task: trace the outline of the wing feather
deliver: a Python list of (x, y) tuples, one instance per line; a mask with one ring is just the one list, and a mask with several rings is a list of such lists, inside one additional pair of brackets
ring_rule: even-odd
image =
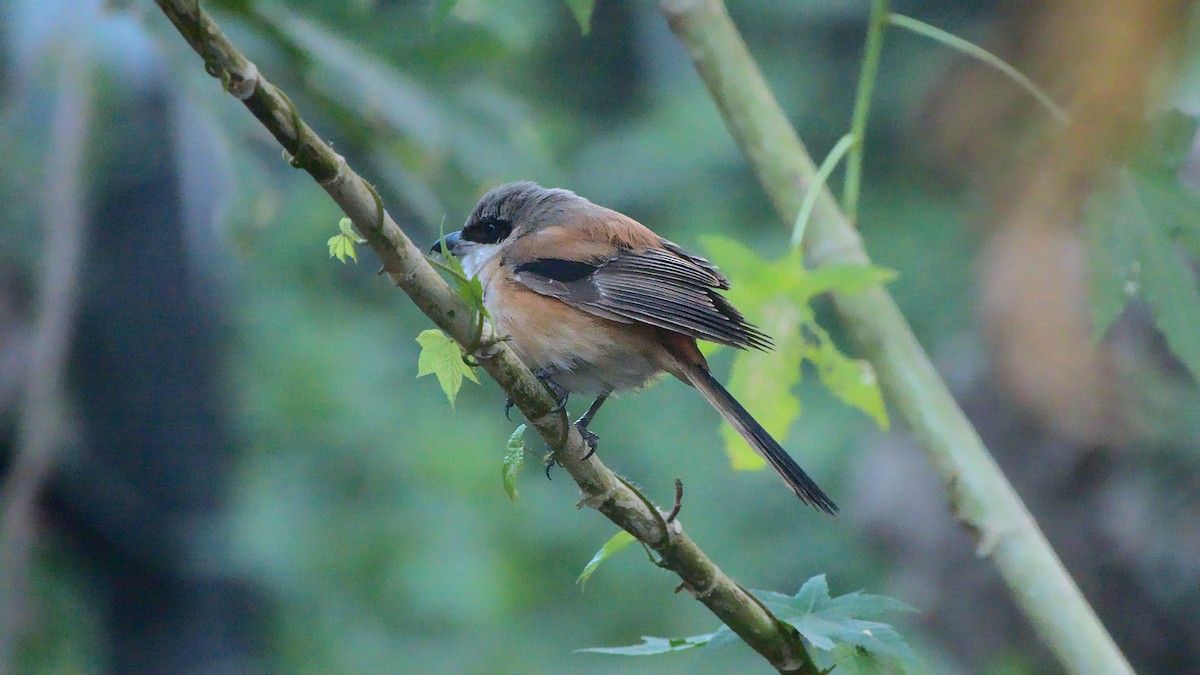
[(556, 298), (589, 313), (623, 323), (640, 323), (739, 348), (770, 349), (771, 339), (746, 320), (718, 291), (729, 288), (729, 283), (716, 267), (703, 258), (689, 253), (664, 239), (663, 247), (639, 250), (619, 249), (609, 258), (586, 263), (553, 259), (539, 259), (516, 266), (514, 279), (534, 292)]

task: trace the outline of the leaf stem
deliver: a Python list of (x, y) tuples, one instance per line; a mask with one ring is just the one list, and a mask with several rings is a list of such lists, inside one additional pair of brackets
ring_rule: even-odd
[(1031, 95), (1044, 107), (1059, 124), (1066, 126), (1070, 124), (1070, 117), (1063, 108), (1059, 105), (1043, 90), (1017, 69), (989, 51), (973, 43), (927, 23), (901, 14), (891, 13), (886, 20), (890, 24), (938, 42), (961, 53), (976, 59), (998, 70)]
[(857, 219), (857, 211), (860, 192), (865, 133), (874, 86), (877, 78), (885, 30), (889, 15), (887, 0), (872, 0), (862, 66), (857, 87), (850, 134), (859, 140), (850, 150), (843, 189), (842, 208), (848, 218), (854, 223)]
[(859, 138), (852, 133), (847, 133), (836, 143), (820, 166), (813, 181), (810, 185), (793, 227), (790, 245), (795, 248), (801, 245), (806, 227), (818, 197), (826, 185), (828, 179), (832, 172), (848, 151), (858, 144)]

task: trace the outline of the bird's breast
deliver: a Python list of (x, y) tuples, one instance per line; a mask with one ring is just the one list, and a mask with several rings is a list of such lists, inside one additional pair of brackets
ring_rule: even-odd
[(555, 382), (573, 392), (595, 395), (607, 390), (612, 391), (641, 387), (652, 377), (661, 371), (662, 347), (657, 341), (653, 328), (640, 324), (624, 324), (594, 316), (556, 299), (533, 292), (511, 278), (497, 275), (484, 284), (484, 300), (497, 333), (509, 337), (509, 344), (522, 360), (533, 369), (550, 374)]

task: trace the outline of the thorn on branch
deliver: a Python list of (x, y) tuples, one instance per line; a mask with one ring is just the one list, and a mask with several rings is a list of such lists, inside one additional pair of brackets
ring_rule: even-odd
[(682, 480), (677, 477), (675, 481), (676, 494), (673, 508), (668, 515), (666, 522), (669, 524), (674, 522), (681, 509), (681, 502), (683, 494), (683, 487)]

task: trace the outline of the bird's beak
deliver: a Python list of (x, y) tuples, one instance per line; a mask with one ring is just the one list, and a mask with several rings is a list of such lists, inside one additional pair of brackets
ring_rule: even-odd
[(461, 231), (457, 231), (445, 235), (444, 238), (438, 240), (430, 247), (430, 253), (443, 253), (443, 251), (452, 255), (455, 255), (462, 242)]

